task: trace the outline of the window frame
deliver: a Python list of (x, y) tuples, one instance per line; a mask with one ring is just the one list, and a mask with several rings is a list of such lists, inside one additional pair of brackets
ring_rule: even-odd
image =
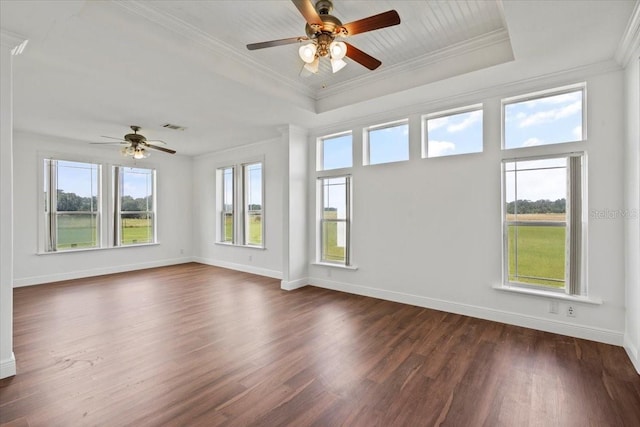
[[(321, 176), (317, 177), (318, 189), (318, 227), (317, 231), (318, 235), (317, 259), (319, 264), (326, 264), (347, 267), (351, 267), (352, 252), (351, 243), (352, 213), (352, 174), (340, 174), (336, 175)], [(324, 206), (325, 194), (325, 180), (339, 179), (345, 178), (345, 218), (341, 219), (329, 220), (324, 218), (325, 204)], [(334, 260), (325, 259), (324, 254), (324, 226), (326, 222), (345, 223), (345, 250), (343, 262)]]
[(368, 166), (373, 166), (397, 163), (409, 161), (411, 158), (411, 146), (410, 135), (408, 134), (406, 139), (407, 151), (407, 159), (394, 160), (375, 163), (371, 163), (371, 158), (370, 135), (371, 131), (376, 131), (406, 125), (408, 130), (410, 131), (410, 122), (409, 118), (401, 119), (392, 121), (366, 127), (363, 130), (363, 165)]
[[(220, 189), (221, 193), (220, 229), (219, 227), (220, 239), (220, 243), (231, 244), (235, 244), (236, 241), (235, 236), (235, 216), (236, 214), (235, 209), (236, 199), (235, 195), (236, 191), (235, 176), (235, 169), (232, 165), (228, 167), (224, 167), (217, 169), (220, 171), (221, 185)], [(226, 178), (225, 171), (231, 171), (231, 189), (230, 194), (231, 198), (230, 209), (227, 209), (227, 203), (225, 203), (227, 194), (225, 182)], [(230, 240), (227, 240), (226, 218), (230, 214), (231, 216), (231, 233)]]
[(503, 151), (520, 150), (530, 148), (525, 146), (517, 147), (506, 147), (506, 106), (519, 103), (561, 95), (569, 93), (582, 91), (581, 121), (582, 127), (582, 139), (578, 140), (548, 143), (548, 144), (537, 145), (534, 147), (550, 147), (565, 144), (575, 143), (587, 140), (587, 87), (586, 82), (582, 82), (565, 86), (533, 92), (521, 95), (504, 98), (501, 101), (501, 148)]
[[(145, 245), (152, 245), (157, 243), (157, 181), (157, 173), (155, 168), (133, 166), (113, 165), (112, 169), (113, 187), (113, 247), (127, 247)], [(124, 178), (122, 174), (124, 169), (134, 169), (151, 171), (152, 188), (151, 189), (152, 195), (151, 199), (152, 203), (152, 210), (140, 211), (122, 211), (122, 191), (124, 186), (122, 182)], [(151, 236), (152, 240), (148, 242), (123, 243), (122, 222), (122, 214), (139, 214), (151, 215), (151, 223), (152, 231)]]
[[(42, 175), (39, 181), (43, 192), (40, 199), (42, 203), (39, 207), (39, 214), (41, 218), (42, 229), (39, 246), (41, 253), (55, 253), (94, 250), (103, 247), (103, 211), (104, 207), (103, 200), (103, 165), (86, 159), (77, 159), (72, 156), (56, 155), (42, 155), (39, 160)], [(96, 166), (96, 211), (63, 211), (62, 214), (71, 215), (82, 213), (95, 215), (95, 229), (96, 237), (94, 246), (82, 247), (58, 248), (58, 232), (57, 222), (58, 216), (61, 212), (57, 210), (57, 194), (58, 190), (57, 173), (53, 172), (58, 168), (58, 162), (79, 163)]]
[[(265, 249), (265, 175), (265, 163), (264, 158), (249, 158), (239, 162), (227, 163), (216, 167), (216, 212), (215, 217), (217, 222), (214, 240), (216, 244), (259, 249)], [(247, 182), (248, 166), (261, 164), (261, 207), (259, 211), (249, 210), (247, 197), (248, 191)], [(225, 231), (224, 217), (225, 213), (224, 193), (224, 170), (232, 169), (232, 233), (232, 242), (224, 241)], [(250, 244), (248, 234), (249, 230), (248, 222), (250, 215), (255, 212), (259, 212), (261, 219), (260, 231), (261, 239), (261, 245)]]
[[(585, 152), (564, 152), (566, 153), (551, 154), (513, 158), (506, 158), (501, 161), (502, 189), (501, 201), (502, 205), (501, 214), (503, 241), (502, 247), (503, 279), (503, 287), (544, 292), (550, 294), (564, 295), (568, 297), (588, 297), (586, 266), (586, 241), (587, 219), (585, 214), (587, 210), (586, 185), (587, 156)], [(509, 226), (519, 221), (507, 221), (507, 175), (506, 164), (514, 162), (523, 162), (539, 160), (560, 159), (561, 157), (567, 160), (566, 173), (567, 183), (565, 231), (565, 265), (564, 288), (553, 288), (549, 286), (513, 281), (509, 281)], [(543, 225), (544, 221), (532, 221), (526, 223), (530, 225), (536, 223)], [(517, 192), (514, 200), (518, 200)]]
[[(424, 159), (430, 159), (442, 157), (448, 157), (472, 154), (479, 154), (484, 152), (484, 103), (478, 103), (466, 106), (432, 113), (424, 114), (421, 119), (422, 127), (421, 150), (421, 157)], [(478, 111), (482, 112), (481, 127), (481, 142), (480, 151), (448, 154), (440, 156), (429, 156), (429, 142), (428, 121), (446, 117), (474, 112)]]

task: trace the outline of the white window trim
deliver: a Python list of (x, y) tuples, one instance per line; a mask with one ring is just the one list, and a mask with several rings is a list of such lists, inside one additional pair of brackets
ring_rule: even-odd
[[(534, 156), (526, 156), (503, 159), (501, 163), (502, 188), (501, 195), (501, 216), (503, 240), (502, 249), (503, 276), (502, 285), (493, 288), (509, 291), (564, 299), (568, 298), (572, 300), (599, 303), (597, 298), (588, 297), (587, 262), (587, 211), (587, 156), (585, 152), (567, 152), (558, 154), (549, 154)], [(577, 218), (571, 218), (571, 204), (572, 194), (568, 194), (572, 182), (568, 182), (567, 209), (567, 238), (566, 249), (570, 255), (566, 257), (565, 278), (565, 288), (557, 290), (542, 286), (508, 281), (508, 231), (505, 225), (506, 211), (506, 175), (505, 164), (511, 162), (520, 162), (559, 158), (567, 158), (567, 180), (572, 173), (570, 163), (570, 158), (578, 158), (582, 159), (580, 174), (581, 206), (580, 213), (580, 231), (579, 254), (575, 255), (575, 246), (572, 252), (570, 241), (571, 237), (570, 227), (576, 227), (573, 223)], [(577, 262), (577, 270), (573, 270), (574, 277), (570, 277), (570, 268), (575, 267)]]
[(505, 111), (505, 107), (510, 104), (529, 101), (563, 94), (582, 90), (582, 140), (551, 143), (542, 145), (539, 147), (547, 147), (586, 141), (588, 137), (587, 134), (587, 86), (585, 81), (580, 83), (563, 86), (511, 97), (501, 99), (501, 149), (506, 151), (527, 149), (532, 147), (516, 147), (506, 148), (505, 131), (506, 116)]
[[(128, 165), (113, 165), (111, 175), (112, 180), (113, 204), (113, 247), (124, 247), (137, 246), (152, 245), (157, 243), (157, 172), (155, 168), (149, 167), (143, 167), (136, 165), (132, 166)], [(120, 170), (124, 168), (149, 170), (152, 171), (152, 199), (153, 207), (152, 214), (153, 220), (152, 224), (153, 230), (152, 242), (122, 244), (121, 225), (122, 217), (121, 207), (120, 182)]]

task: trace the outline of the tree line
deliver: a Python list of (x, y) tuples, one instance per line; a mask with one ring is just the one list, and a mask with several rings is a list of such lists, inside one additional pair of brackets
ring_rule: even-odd
[[(97, 211), (98, 201), (96, 196), (86, 197), (79, 196), (74, 193), (68, 193), (59, 189), (57, 192), (57, 212), (90, 212)], [(135, 198), (129, 195), (126, 195), (121, 198), (121, 211), (133, 212), (146, 211), (151, 209), (152, 205), (152, 200), (151, 196)]]
[(518, 200), (507, 203), (507, 213), (512, 214), (516, 214), (516, 209), (517, 207), (517, 214), (551, 213), (566, 213), (566, 199), (562, 198), (554, 201), (543, 199), (535, 201), (525, 200)]

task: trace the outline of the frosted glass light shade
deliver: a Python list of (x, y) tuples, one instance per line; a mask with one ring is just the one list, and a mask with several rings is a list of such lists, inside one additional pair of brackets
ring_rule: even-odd
[(340, 59), (332, 58), (331, 61), (332, 69), (333, 73), (336, 73), (337, 72), (346, 66), (347, 64), (344, 60)]
[(333, 41), (330, 45), (330, 54), (332, 59), (341, 60), (346, 55), (347, 47), (345, 43), (337, 41)]
[(316, 57), (313, 61), (304, 65), (304, 68), (313, 73), (317, 73), (319, 69), (319, 58)]
[(299, 49), (299, 56), (305, 63), (309, 64), (313, 62), (316, 58), (317, 46), (313, 43), (302, 45)]

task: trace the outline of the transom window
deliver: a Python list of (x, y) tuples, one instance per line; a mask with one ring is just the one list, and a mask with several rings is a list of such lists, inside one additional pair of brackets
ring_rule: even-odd
[(564, 292), (574, 295), (581, 295), (584, 291), (581, 283), (583, 210), (582, 206), (583, 156), (579, 154), (572, 154), (554, 157), (510, 160), (503, 161), (504, 187), (504, 228), (505, 260), (505, 280), (508, 284), (532, 287), (537, 287)]
[(338, 134), (324, 137), (318, 140), (318, 170), (330, 170), (344, 168), (349, 168), (353, 166), (352, 139), (352, 132)]
[(423, 141), (423, 157), (437, 157), (482, 152), (483, 148), (483, 115), (482, 104), (452, 111), (430, 114), (424, 117), (423, 128), (425, 134)]
[(366, 129), (364, 153), (365, 157), (365, 164), (371, 165), (409, 160), (409, 132), (408, 119), (396, 122), (374, 126)]
[(503, 148), (508, 149), (581, 141), (586, 139), (585, 124), (585, 85), (578, 85), (569, 87), (527, 95), (503, 100)]

